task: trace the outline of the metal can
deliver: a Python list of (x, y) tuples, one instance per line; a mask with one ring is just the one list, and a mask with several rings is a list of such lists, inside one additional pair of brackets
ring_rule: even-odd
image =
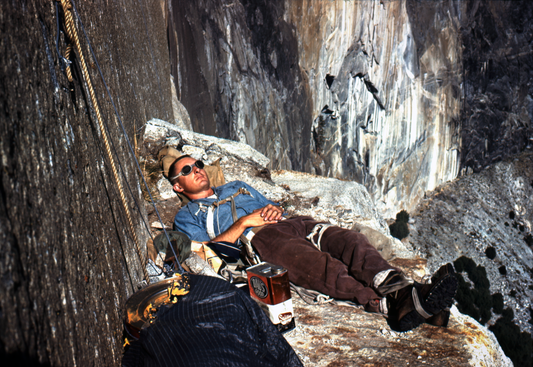
[(269, 263), (264, 262), (247, 269), (248, 284), (251, 296), (267, 314), (274, 325), (282, 332), (290, 330), (295, 327), (294, 314), (290, 290), (290, 286), (287, 268)]

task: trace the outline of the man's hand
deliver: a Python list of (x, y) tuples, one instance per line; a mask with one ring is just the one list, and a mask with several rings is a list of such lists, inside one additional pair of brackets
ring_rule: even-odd
[(274, 221), (276, 222), (280, 220), (282, 218), (284, 211), (280, 206), (277, 206), (269, 204), (261, 209), (257, 209), (261, 211), (261, 217), (266, 221), (270, 222)]
[(239, 220), (244, 228), (260, 226), (267, 224), (275, 223), (279, 221), (282, 217), (283, 213), (283, 208), (269, 204), (262, 208), (254, 210), (252, 213), (240, 218)]
[(282, 217), (284, 211), (281, 207), (269, 204), (267, 206), (255, 210), (251, 213), (238, 219), (230, 228), (223, 233), (213, 239), (215, 241), (222, 241), (235, 242), (239, 237), (247, 228), (261, 226), (267, 224), (277, 223)]

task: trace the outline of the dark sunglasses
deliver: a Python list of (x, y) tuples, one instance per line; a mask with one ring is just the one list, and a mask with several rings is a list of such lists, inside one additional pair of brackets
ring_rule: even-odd
[(178, 178), (182, 176), (186, 176), (190, 174), (193, 170), (193, 166), (195, 166), (199, 168), (199, 169), (203, 169), (204, 168), (204, 164), (201, 160), (197, 160), (196, 162), (190, 165), (186, 165), (182, 168), (181, 172), (177, 175), (171, 178), (170, 181), (173, 181)]

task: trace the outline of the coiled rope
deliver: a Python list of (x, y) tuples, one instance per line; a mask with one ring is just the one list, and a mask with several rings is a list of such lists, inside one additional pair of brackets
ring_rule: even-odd
[(111, 148), (108, 135), (103, 122), (100, 110), (88, 71), (86, 62), (84, 57), (72, 14), (72, 6), (69, 0), (60, 0), (62, 6), (65, 19), (66, 30), (68, 38), (74, 43), (80, 62), (83, 76), (87, 86), (103, 139), (107, 156), (110, 162), (114, 178), (118, 188), (122, 204), (129, 224), (136, 250), (140, 260), (145, 281), (149, 284), (149, 276), (146, 267), (146, 260), (142, 253), (133, 222), (130, 210), (125, 198), (123, 186), (119, 177), (114, 158), (111, 152)]

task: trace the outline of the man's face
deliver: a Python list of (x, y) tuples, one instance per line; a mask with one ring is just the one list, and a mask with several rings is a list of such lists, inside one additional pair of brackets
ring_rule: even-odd
[(188, 157), (182, 159), (176, 163), (176, 173), (180, 173), (184, 166), (191, 166), (192, 164), (192, 169), (191, 173), (185, 176), (183, 175), (179, 177), (173, 186), (174, 190), (178, 192), (181, 192), (189, 197), (196, 194), (206, 191), (210, 190), (210, 184), (209, 179), (205, 170), (204, 169), (200, 169), (195, 165), (196, 159)]

